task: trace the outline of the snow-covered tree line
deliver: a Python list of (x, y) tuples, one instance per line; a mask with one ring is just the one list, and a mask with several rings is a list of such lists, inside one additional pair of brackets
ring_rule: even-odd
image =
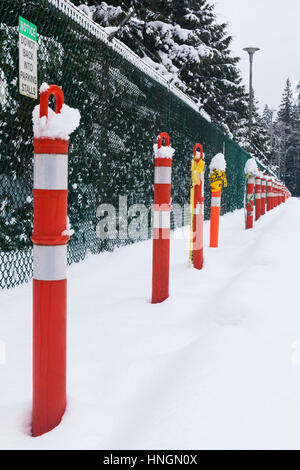
[(292, 84), (289, 78), (288, 78), (284, 89), (280, 106), (276, 117), (273, 123), (272, 116), (272, 110), (266, 105), (264, 110), (263, 117), (265, 126), (273, 136), (272, 157), (273, 161), (277, 166), (281, 176), (285, 181), (292, 194), (296, 196), (300, 196), (300, 82), (293, 88)]
[[(214, 12), (214, 5), (208, 0), (110, 0), (106, 2), (98, 0), (74, 0), (75, 5), (79, 6), (98, 23), (116, 36), (173, 83), (193, 98), (196, 103), (207, 112), (218, 125), (249, 151), (251, 151), (248, 140), (248, 94), (245, 89), (238, 66), (239, 58), (233, 56), (230, 49), (232, 38), (227, 31), (227, 25), (219, 22)], [(255, 108), (253, 127), (253, 151), (259, 153), (260, 157), (270, 159), (270, 139), (259, 112)], [(124, 27), (118, 27), (131, 10), (132, 15)]]

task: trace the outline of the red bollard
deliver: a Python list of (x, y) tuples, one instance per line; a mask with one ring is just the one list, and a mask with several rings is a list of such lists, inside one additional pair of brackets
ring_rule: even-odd
[(279, 181), (278, 184), (278, 205), (281, 205), (281, 185)]
[(218, 248), (219, 236), (219, 228), (221, 205), (221, 196), (222, 186), (227, 187), (227, 179), (225, 171), (226, 169), (226, 163), (224, 155), (222, 153), (218, 153), (211, 161), (210, 166), (210, 171), (211, 199), (210, 227), (210, 248)]
[(266, 209), (266, 178), (265, 173), (262, 173), (261, 184), (261, 216), (265, 215)]
[(275, 206), (276, 208), (279, 204), (279, 200), (278, 187), (278, 183), (276, 179), (275, 184)]
[[(39, 436), (51, 430), (59, 424), (64, 413), (66, 405), (66, 320), (67, 298), (67, 245), (69, 238), (67, 227), (68, 165), (68, 140), (62, 140), (58, 138), (34, 138), (34, 228), (32, 238), (34, 244), (33, 249), (33, 403), (32, 432), (33, 436)], [(55, 112), (59, 114), (65, 100), (62, 90), (55, 85), (51, 85), (47, 90), (40, 94), (40, 117), (48, 116), (48, 101), (50, 95), (54, 95), (56, 102)]]
[(273, 176), (272, 178), (272, 199), (271, 197), (272, 205), (272, 211), (275, 207), (275, 180)]
[(251, 174), (248, 178), (247, 189), (246, 211), (246, 229), (252, 229), (253, 227), (253, 219), (254, 199), (254, 198), (255, 176)]
[[(152, 282), (152, 304), (161, 303), (169, 297), (169, 269), (170, 247), (170, 221), (171, 199), (171, 175), (172, 157), (174, 150), (170, 146), (168, 133), (162, 133), (158, 136), (157, 143), (157, 148), (155, 158), (154, 193), (153, 234), (153, 259)], [(165, 147), (162, 146), (163, 137), (165, 140)]]
[(244, 170), (246, 181), (246, 195), (245, 204), (246, 214), (245, 225), (246, 229), (252, 229), (253, 227), (254, 200), (255, 178), (258, 173), (258, 169), (257, 164), (254, 158), (249, 158), (246, 163)]
[(272, 180), (270, 175), (267, 179), (267, 211), (270, 211), (272, 208), (272, 198), (273, 200), (272, 193)]
[(281, 195), (281, 184), (279, 181), (278, 186), (278, 205), (281, 205), (282, 200)]
[(260, 171), (259, 173), (255, 179), (255, 220), (258, 221), (261, 215), (261, 182)]
[[(203, 206), (204, 202), (204, 175), (203, 148), (201, 144), (196, 144), (194, 148), (194, 159), (196, 167), (203, 162), (202, 172), (198, 173), (199, 179), (199, 184), (194, 184), (194, 202), (193, 225), (193, 265), (195, 269), (201, 270), (203, 267), (203, 237), (204, 215), (204, 210)], [(199, 149), (200, 156), (197, 159), (197, 149)]]
[(218, 248), (219, 232), (220, 207), (221, 205), (221, 190), (219, 191), (215, 191), (213, 194), (212, 192), (211, 203), (210, 228), (210, 245), (208, 245), (212, 248)]

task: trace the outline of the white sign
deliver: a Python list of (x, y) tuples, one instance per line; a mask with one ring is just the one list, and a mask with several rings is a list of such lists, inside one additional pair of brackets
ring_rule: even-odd
[(37, 27), (20, 16), (19, 19), (19, 92), (21, 94), (34, 99), (38, 99), (37, 60), (37, 49), (38, 45), (37, 40)]

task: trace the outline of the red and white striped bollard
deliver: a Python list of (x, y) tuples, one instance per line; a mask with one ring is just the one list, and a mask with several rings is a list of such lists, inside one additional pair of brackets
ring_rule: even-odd
[[(33, 436), (38, 436), (48, 432), (59, 424), (64, 413), (66, 405), (66, 323), (67, 301), (67, 244), (69, 239), (67, 217), (68, 177), (68, 140), (54, 138), (34, 137), (34, 228), (32, 238), (34, 244), (33, 249), (33, 403), (32, 432)], [(48, 118), (48, 102), (50, 95), (54, 95), (56, 103), (55, 112), (59, 114), (64, 103), (64, 96), (62, 91), (57, 85), (50, 85), (40, 96), (40, 118), (44, 117)]]
[(268, 176), (267, 179), (267, 211), (270, 211), (272, 208), (272, 181), (271, 176)]
[(246, 182), (245, 207), (245, 229), (252, 229), (253, 227), (254, 200), (255, 178), (258, 173), (258, 169), (256, 161), (254, 158), (249, 158), (246, 163), (244, 170)]
[(262, 173), (261, 182), (261, 216), (265, 215), (266, 209), (266, 177), (264, 173)]
[[(199, 179), (199, 184), (194, 184), (194, 204), (193, 227), (193, 265), (195, 269), (201, 270), (203, 267), (203, 238), (204, 216), (204, 162), (202, 170), (198, 175)], [(202, 145), (198, 143), (194, 148), (194, 158), (196, 167), (203, 162), (203, 149)], [(199, 155), (197, 155), (197, 149), (199, 149)]]
[(261, 215), (261, 181), (260, 172), (259, 172), (255, 179), (255, 220), (258, 221)]
[[(169, 276), (170, 254), (170, 222), (171, 200), (171, 174), (172, 158), (174, 151), (170, 146), (170, 141), (168, 133), (161, 133), (157, 139), (157, 148), (155, 152), (154, 194), (153, 221), (153, 258), (152, 281), (152, 304), (161, 303), (169, 297)], [(165, 139), (165, 146), (162, 146), (163, 139)]]

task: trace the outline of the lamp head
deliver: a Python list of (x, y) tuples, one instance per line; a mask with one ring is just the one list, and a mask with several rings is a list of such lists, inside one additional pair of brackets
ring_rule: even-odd
[(260, 50), (260, 48), (252, 47), (246, 47), (248, 48), (244, 48), (242, 49), (250, 54), (248, 55), (254, 55), (255, 52)]

